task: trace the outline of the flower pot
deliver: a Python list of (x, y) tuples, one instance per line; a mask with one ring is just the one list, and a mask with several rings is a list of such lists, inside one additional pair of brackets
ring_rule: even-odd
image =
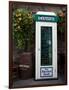
[(19, 62), (19, 67), (20, 73), (19, 74), (21, 75), (19, 75), (21, 79), (27, 79), (32, 78), (32, 71), (33, 73), (32, 69), (33, 71), (32, 66), (32, 53), (30, 52), (25, 52), (21, 54)]

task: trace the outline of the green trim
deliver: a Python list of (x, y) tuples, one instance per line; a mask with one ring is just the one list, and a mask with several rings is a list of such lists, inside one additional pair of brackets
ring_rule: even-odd
[(42, 22), (40, 21), (49, 22), (58, 22), (59, 19), (58, 16), (45, 15), (41, 15), (37, 14), (39, 15), (36, 14), (33, 16), (34, 20), (40, 22), (38, 21)]

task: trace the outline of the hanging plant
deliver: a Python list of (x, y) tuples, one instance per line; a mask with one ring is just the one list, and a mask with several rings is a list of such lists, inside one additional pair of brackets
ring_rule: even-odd
[(13, 16), (13, 38), (15, 42), (17, 48), (21, 48), (25, 50), (26, 52), (29, 48), (30, 49), (32, 43), (33, 37), (33, 33), (32, 29), (33, 21), (32, 13), (29, 11), (22, 9), (16, 9), (15, 11), (14, 9)]
[(65, 28), (65, 16), (63, 12), (59, 12), (61, 13), (58, 13), (59, 20), (58, 25), (58, 29), (60, 32), (64, 32)]

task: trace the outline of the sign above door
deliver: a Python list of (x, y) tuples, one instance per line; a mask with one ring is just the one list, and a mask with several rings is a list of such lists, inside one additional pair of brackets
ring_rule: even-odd
[(51, 14), (53, 12), (49, 13), (51, 12), (48, 12), (44, 14), (44, 13), (45, 12), (41, 13), (40, 12), (34, 15), (34, 19), (35, 21), (39, 21), (52, 22), (58, 22), (59, 19), (57, 15), (56, 17), (56, 14)]

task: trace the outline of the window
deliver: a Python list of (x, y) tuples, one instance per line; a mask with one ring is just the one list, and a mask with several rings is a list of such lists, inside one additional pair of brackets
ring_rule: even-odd
[(47, 65), (52, 65), (52, 27), (49, 27), (41, 26), (41, 64), (42, 66)]

